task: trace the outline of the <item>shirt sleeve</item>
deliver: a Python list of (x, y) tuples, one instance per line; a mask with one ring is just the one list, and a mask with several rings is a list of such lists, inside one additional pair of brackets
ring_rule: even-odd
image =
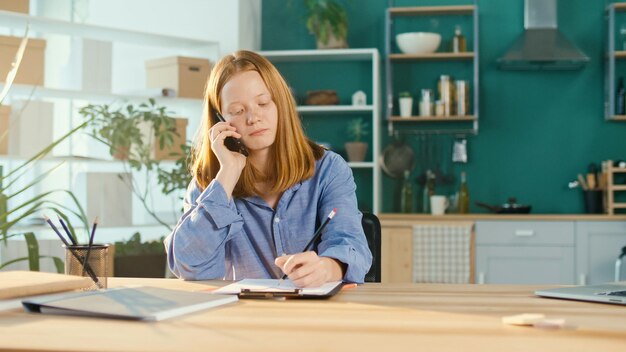
[(225, 274), (225, 244), (233, 236), (242, 231), (243, 219), (236, 209), (233, 199), (229, 200), (221, 184), (214, 179), (205, 190), (201, 191), (194, 178), (188, 188), (184, 201), (184, 212), (171, 234), (166, 237), (164, 241), (170, 270), (178, 277), (187, 280), (222, 279)]
[(367, 242), (361, 222), (362, 214), (357, 207), (356, 186), (351, 169), (343, 159), (337, 154), (332, 154), (330, 162), (321, 168), (321, 193), (318, 209), (321, 224), (333, 208), (337, 208), (337, 214), (327, 225), (318, 248), (319, 256), (329, 257), (338, 260), (346, 265), (344, 281), (362, 283), (372, 263), (372, 255)]

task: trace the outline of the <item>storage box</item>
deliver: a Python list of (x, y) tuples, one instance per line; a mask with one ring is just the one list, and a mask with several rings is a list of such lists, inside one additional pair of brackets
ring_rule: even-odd
[(29, 6), (30, 0), (0, 0), (0, 10), (16, 12), (27, 14), (29, 13)]
[(12, 105), (12, 109), (10, 125), (9, 154), (22, 157), (29, 158), (40, 152), (43, 149), (53, 143), (54, 104), (49, 102), (31, 100), (27, 101), (15, 100)]
[[(142, 140), (147, 145), (152, 145), (151, 158), (158, 160), (178, 160), (183, 153), (183, 151), (179, 145), (186, 143), (186, 132), (188, 121), (186, 118), (174, 118), (176, 132), (179, 136), (174, 136), (172, 145), (163, 149), (160, 148), (158, 141), (154, 135), (148, 136), (151, 130), (149, 123), (143, 122), (138, 126), (142, 134)], [(173, 153), (176, 155), (169, 155)]]
[[(43, 85), (44, 81), (44, 60), (46, 41), (42, 39), (37, 39), (29, 38), (21, 63), (14, 81), (16, 84), (39, 85)], [(0, 36), (0, 81), (4, 82), (7, 74), (11, 68), (22, 39), (21, 37)]]
[[(172, 146), (168, 148), (161, 149), (157, 141), (155, 141), (154, 146), (154, 160), (178, 160), (183, 153), (183, 151), (180, 146), (182, 144), (186, 144), (186, 133), (188, 122), (188, 120), (184, 118), (175, 118), (175, 124), (176, 132), (179, 136), (174, 136)], [(176, 155), (170, 155), (174, 153)]]
[(178, 97), (193, 98), (203, 99), (204, 95), (205, 84), (211, 69), (211, 65), (208, 59), (184, 57), (177, 56), (146, 61), (146, 83), (148, 88), (173, 89)]
[(9, 138), (10, 134), (8, 130), (9, 128), (9, 124), (11, 108), (10, 106), (0, 106), (0, 155), (7, 155), (8, 153)]
[(98, 172), (90, 172), (85, 174), (86, 178), (87, 203), (86, 214), (88, 219), (94, 219), (97, 215), (99, 219), (99, 226), (103, 227), (124, 226), (132, 226), (132, 195), (130, 187), (132, 180), (132, 174), (128, 173)]

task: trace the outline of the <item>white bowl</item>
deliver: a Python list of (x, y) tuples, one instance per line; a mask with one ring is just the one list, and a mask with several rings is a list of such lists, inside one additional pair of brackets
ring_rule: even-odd
[(437, 33), (425, 32), (409, 32), (396, 35), (396, 42), (401, 51), (406, 54), (431, 53), (436, 51), (441, 42), (441, 35)]

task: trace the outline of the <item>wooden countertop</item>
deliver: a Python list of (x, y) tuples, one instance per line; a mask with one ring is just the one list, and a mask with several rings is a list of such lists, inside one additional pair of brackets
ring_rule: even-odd
[[(380, 284), (368, 283), (342, 292), (328, 300), (241, 300), (236, 303), (160, 322), (139, 322), (79, 317), (29, 314), (19, 310), (0, 313), (0, 350), (64, 351), (204, 351), (216, 349), (222, 351), (382, 351), (390, 350), (469, 351), (623, 351), (626, 344), (626, 307), (602, 304), (540, 298), (533, 295), (535, 289), (545, 286), (409, 284)], [(222, 281), (186, 282), (174, 279), (144, 279), (110, 278), (109, 287), (127, 284), (137, 284), (187, 290), (200, 290), (223, 285)], [(551, 330), (503, 325), (501, 317), (522, 313), (543, 313), (549, 318), (565, 318), (566, 328)]]
[(514, 221), (626, 221), (626, 214), (622, 215), (592, 214), (449, 214), (437, 216), (426, 214), (417, 214), (382, 213), (377, 215), (383, 224), (403, 225), (404, 223), (428, 221), (442, 222), (455, 221), (495, 221), (499, 220)]

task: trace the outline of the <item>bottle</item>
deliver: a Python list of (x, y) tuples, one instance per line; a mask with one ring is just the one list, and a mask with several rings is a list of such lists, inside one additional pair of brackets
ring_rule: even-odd
[(455, 36), (453, 37), (452, 46), (452, 51), (455, 53), (465, 52), (466, 50), (466, 40), (464, 36), (462, 35), (460, 26), (456, 26), (455, 29)]
[(461, 171), (461, 182), (459, 190), (458, 199), (458, 208), (460, 214), (465, 214), (469, 213), (469, 203), (470, 205), (469, 192), (468, 187), (466, 179), (466, 173)]
[(413, 187), (409, 179), (410, 175), (410, 171), (405, 169), (404, 174), (404, 179), (401, 191), (400, 205), (400, 209), (402, 213), (413, 213)]
[(624, 86), (624, 82), (623, 77), (619, 77), (618, 85), (616, 95), (616, 104), (615, 111), (616, 115), (623, 115), (626, 113), (625, 104), (625, 100), (626, 92)]
[(423, 209), (422, 209), (424, 213), (430, 213), (430, 197), (435, 194), (435, 176), (433, 172), (429, 169), (426, 173), (426, 181), (423, 192)]

